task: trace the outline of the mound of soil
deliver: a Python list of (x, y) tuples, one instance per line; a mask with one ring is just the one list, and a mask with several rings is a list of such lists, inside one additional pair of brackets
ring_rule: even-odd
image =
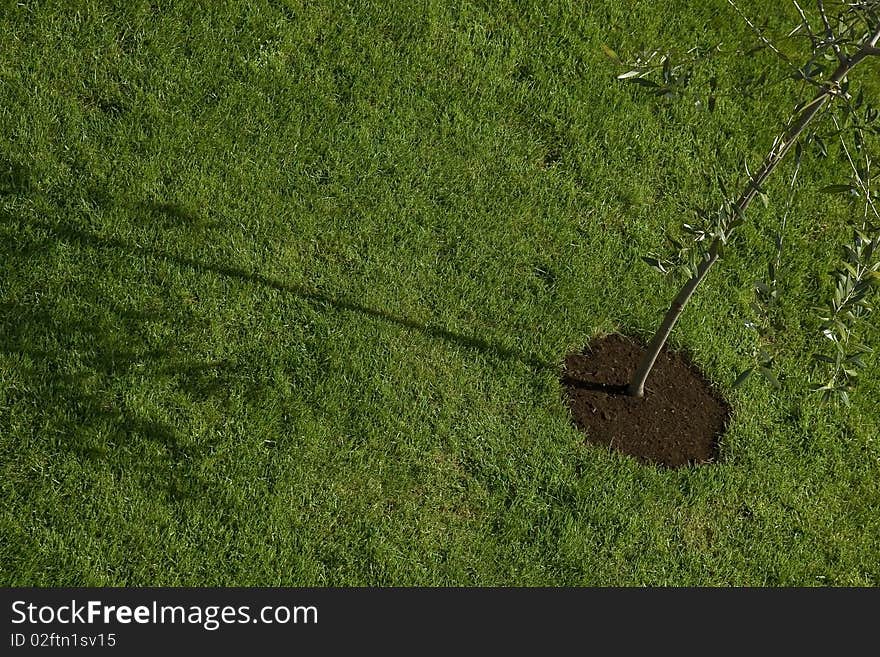
[(615, 334), (593, 340), (581, 354), (571, 354), (566, 357), (562, 379), (573, 422), (585, 433), (587, 442), (604, 446), (635, 457), (642, 461), (673, 468), (681, 466), (712, 463), (718, 459), (718, 444), (730, 417), (730, 407), (684, 354), (662, 350), (648, 379), (643, 399), (626, 395), (626, 387), (642, 356), (644, 347), (631, 339)]

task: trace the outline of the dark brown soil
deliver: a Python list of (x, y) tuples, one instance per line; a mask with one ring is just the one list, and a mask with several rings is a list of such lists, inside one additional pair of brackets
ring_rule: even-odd
[(581, 354), (571, 354), (566, 357), (562, 381), (574, 423), (585, 433), (587, 442), (612, 448), (641, 460), (672, 468), (690, 464), (714, 463), (718, 457), (718, 442), (725, 429), (730, 416), (730, 407), (683, 354), (662, 350), (648, 379), (644, 398), (628, 397), (625, 388), (643, 353), (643, 345), (617, 334), (594, 339)]

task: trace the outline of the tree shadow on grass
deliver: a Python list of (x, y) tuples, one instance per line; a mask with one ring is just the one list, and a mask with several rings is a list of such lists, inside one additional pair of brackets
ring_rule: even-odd
[[(349, 300), (336, 297), (258, 273), (251, 272), (233, 265), (205, 262), (164, 251), (154, 247), (135, 245), (116, 238), (103, 236), (74, 227), (42, 221), (29, 221), (28, 225), (37, 226), (52, 235), (45, 243), (55, 239), (95, 249), (115, 250), (173, 263), (181, 267), (203, 273), (218, 274), (293, 295), (318, 307), (356, 313), (391, 323), (436, 339), (442, 340), (499, 358), (519, 361), (534, 370), (551, 370), (555, 366), (535, 356), (478, 337), (465, 335), (442, 328), (427, 326), (423, 323)], [(153, 212), (168, 212), (167, 204), (158, 204), (151, 208)], [(0, 222), (10, 223), (15, 220), (6, 213), (0, 212)], [(37, 247), (25, 247), (32, 252)]]
[(153, 494), (165, 495), (170, 501), (206, 504), (230, 513), (222, 486), (213, 478), (200, 472), (199, 467), (210, 454), (212, 444), (183, 435), (173, 423), (131, 402), (116, 383), (135, 374), (145, 363), (153, 370), (175, 373), (178, 357), (173, 347), (152, 350), (137, 335), (137, 323), (145, 318), (123, 317), (109, 312), (121, 335), (135, 336), (122, 345), (117, 336), (102, 329), (99, 322), (57, 311), (50, 302), (38, 304), (4, 301), (0, 303), (0, 353), (15, 364), (3, 393), (5, 404), (0, 414), (15, 406), (32, 409), (27, 413), (35, 440), (47, 443), (46, 454), (58, 448), (73, 455), (84, 465), (105, 464), (117, 473), (133, 474)]
[[(141, 378), (135, 389), (141, 391), (172, 377), (172, 387), (194, 402), (225, 403), (232, 389), (250, 404), (268, 403), (272, 387), (261, 384), (257, 363), (232, 359), (193, 360), (170, 337), (157, 346), (143, 326), (153, 321), (173, 325), (182, 335), (188, 332), (184, 310), (169, 318), (167, 311), (129, 307), (80, 285), (73, 301), (62, 309), (63, 296), (53, 295), (42, 300), (0, 298), (0, 353), (17, 361), (13, 369), (17, 387), (4, 390), (7, 409), (19, 401), (32, 409), (27, 415), (38, 440), (56, 441), (58, 446), (84, 463), (102, 464), (115, 472), (132, 474), (145, 486), (173, 501), (206, 505), (234, 515), (221, 479), (208, 469), (215, 446), (188, 434), (185, 426), (157, 408), (148, 409), (128, 402), (125, 380)], [(299, 297), (319, 309), (353, 313), (376, 319), (500, 359), (516, 360), (537, 371), (553, 368), (536, 357), (474, 336), (464, 335), (413, 320), (227, 264), (210, 263), (44, 219), (20, 219), (0, 209), (0, 223), (7, 237), (0, 247), (8, 267), (26, 267), (42, 251), (50, 252), (60, 242), (85, 249), (116, 252), (168, 263), (199, 273), (224, 276)], [(160, 204), (151, 208), (150, 213), (172, 213), (168, 221), (190, 226), (197, 223), (185, 208)], [(22, 236), (25, 227), (36, 229), (40, 237)]]
[(202, 229), (214, 226), (215, 222), (208, 220), (203, 213), (181, 203), (175, 202), (140, 202), (133, 209), (137, 212), (144, 214), (157, 225), (163, 228), (172, 228)]

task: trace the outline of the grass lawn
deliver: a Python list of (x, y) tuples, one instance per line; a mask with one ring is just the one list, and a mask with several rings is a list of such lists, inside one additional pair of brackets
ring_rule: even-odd
[[(754, 205), (729, 257), (714, 270), (672, 335), (728, 396), (735, 410), (718, 465), (664, 471), (587, 444), (569, 421), (558, 380), (563, 357), (599, 333), (650, 334), (676, 287), (639, 261), (647, 251), (664, 249), (664, 231), (689, 219), (688, 208), (721, 201), (703, 174), (716, 170), (730, 181), (759, 163), (802, 90), (791, 82), (747, 90), (751, 78), (775, 65), (768, 52), (719, 57), (699, 69), (693, 92), (712, 74), (720, 91), (713, 111), (689, 97), (667, 104), (613, 78), (622, 70), (603, 53), (603, 44), (625, 57), (652, 48), (682, 50), (719, 43), (729, 53), (755, 40), (725, 1), (619, 2), (268, 1), (211, 3), (126, 1), (3, 3), (0, 18), (0, 583), (8, 585), (880, 585), (880, 358), (872, 354), (850, 409), (821, 405), (809, 388), (809, 354), (821, 346), (810, 309), (831, 287), (828, 275), (857, 207), (818, 188), (848, 179), (843, 157), (833, 147), (827, 160), (808, 148), (801, 175), (804, 189), (787, 224), (784, 267), (782, 391), (752, 379), (735, 391), (730, 386), (758, 343), (747, 327), (752, 285), (771, 257), (791, 163), (769, 185), (770, 206)], [(793, 15), (770, 0), (742, 3), (772, 25), (789, 26)], [(855, 71), (854, 83), (878, 77), (873, 63)], [(880, 347), (876, 319), (864, 339)]]

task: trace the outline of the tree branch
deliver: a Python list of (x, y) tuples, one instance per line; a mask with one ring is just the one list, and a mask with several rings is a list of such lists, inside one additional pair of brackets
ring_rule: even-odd
[(765, 44), (769, 48), (785, 63), (796, 70), (796, 68), (789, 58), (775, 46), (759, 27), (755, 25), (733, 0), (727, 0), (728, 2), (755, 33), (761, 42)]
[[(815, 35), (804, 11), (796, 0), (792, 0), (801, 18), (801, 24), (805, 29), (814, 51), (818, 48), (819, 39)], [(798, 27), (790, 33), (790, 36), (796, 33)]]
[(824, 7), (824, 0), (817, 0), (817, 6), (825, 29), (826, 41), (832, 48), (840, 63), (844, 63), (846, 60), (846, 56), (842, 51), (840, 47), (837, 43)]

